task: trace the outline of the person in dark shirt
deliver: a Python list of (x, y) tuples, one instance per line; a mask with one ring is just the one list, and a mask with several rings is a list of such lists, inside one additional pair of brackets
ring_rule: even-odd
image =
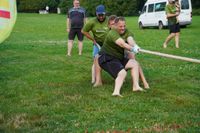
[(73, 3), (74, 7), (69, 9), (67, 19), (67, 32), (69, 33), (68, 36), (68, 47), (67, 56), (71, 56), (71, 51), (73, 46), (73, 42), (76, 35), (77, 35), (78, 39), (78, 41), (79, 55), (83, 54), (82, 53), (82, 49), (83, 45), (82, 40), (83, 42), (83, 35), (81, 31), (85, 22), (86, 22), (86, 12), (84, 8), (82, 7), (80, 7), (80, 3), (79, 0), (74, 0)]

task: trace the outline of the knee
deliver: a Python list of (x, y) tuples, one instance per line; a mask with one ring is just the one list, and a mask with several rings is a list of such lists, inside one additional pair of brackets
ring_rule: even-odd
[(131, 60), (132, 67), (138, 67), (139, 65), (139, 64), (135, 59), (131, 59)]
[(177, 35), (175, 33), (171, 33), (171, 36), (174, 37)]
[(127, 72), (123, 69), (118, 73), (118, 77), (125, 78), (127, 74)]

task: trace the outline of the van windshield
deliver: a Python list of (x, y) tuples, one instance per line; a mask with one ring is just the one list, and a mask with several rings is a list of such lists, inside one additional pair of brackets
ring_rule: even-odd
[(181, 9), (189, 9), (189, 1), (187, 0), (181, 0)]
[(142, 13), (145, 13), (146, 11), (146, 6), (144, 6), (142, 10)]

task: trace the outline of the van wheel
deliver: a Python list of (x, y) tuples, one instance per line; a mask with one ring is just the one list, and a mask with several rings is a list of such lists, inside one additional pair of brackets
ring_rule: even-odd
[(165, 28), (164, 27), (163, 23), (160, 21), (159, 22), (158, 28), (161, 29)]
[(139, 29), (144, 29), (143, 25), (140, 21), (139, 24)]

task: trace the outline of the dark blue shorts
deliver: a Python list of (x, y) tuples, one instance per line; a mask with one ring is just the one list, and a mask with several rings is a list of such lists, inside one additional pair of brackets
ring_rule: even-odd
[(77, 35), (79, 41), (83, 41), (83, 35), (81, 31), (81, 29), (70, 29), (70, 31), (68, 35), (69, 40), (74, 40), (76, 35)]
[(123, 69), (125, 69), (126, 64), (128, 63), (129, 59), (125, 58), (123, 60), (119, 60), (119, 59), (110, 55), (104, 53), (100, 53), (100, 55), (98, 59), (98, 62), (101, 68), (107, 72), (115, 79), (117, 78), (119, 72)]
[(177, 24), (171, 25), (169, 25), (169, 33), (171, 34), (172, 33), (176, 33), (180, 32), (180, 26), (178, 22)]

